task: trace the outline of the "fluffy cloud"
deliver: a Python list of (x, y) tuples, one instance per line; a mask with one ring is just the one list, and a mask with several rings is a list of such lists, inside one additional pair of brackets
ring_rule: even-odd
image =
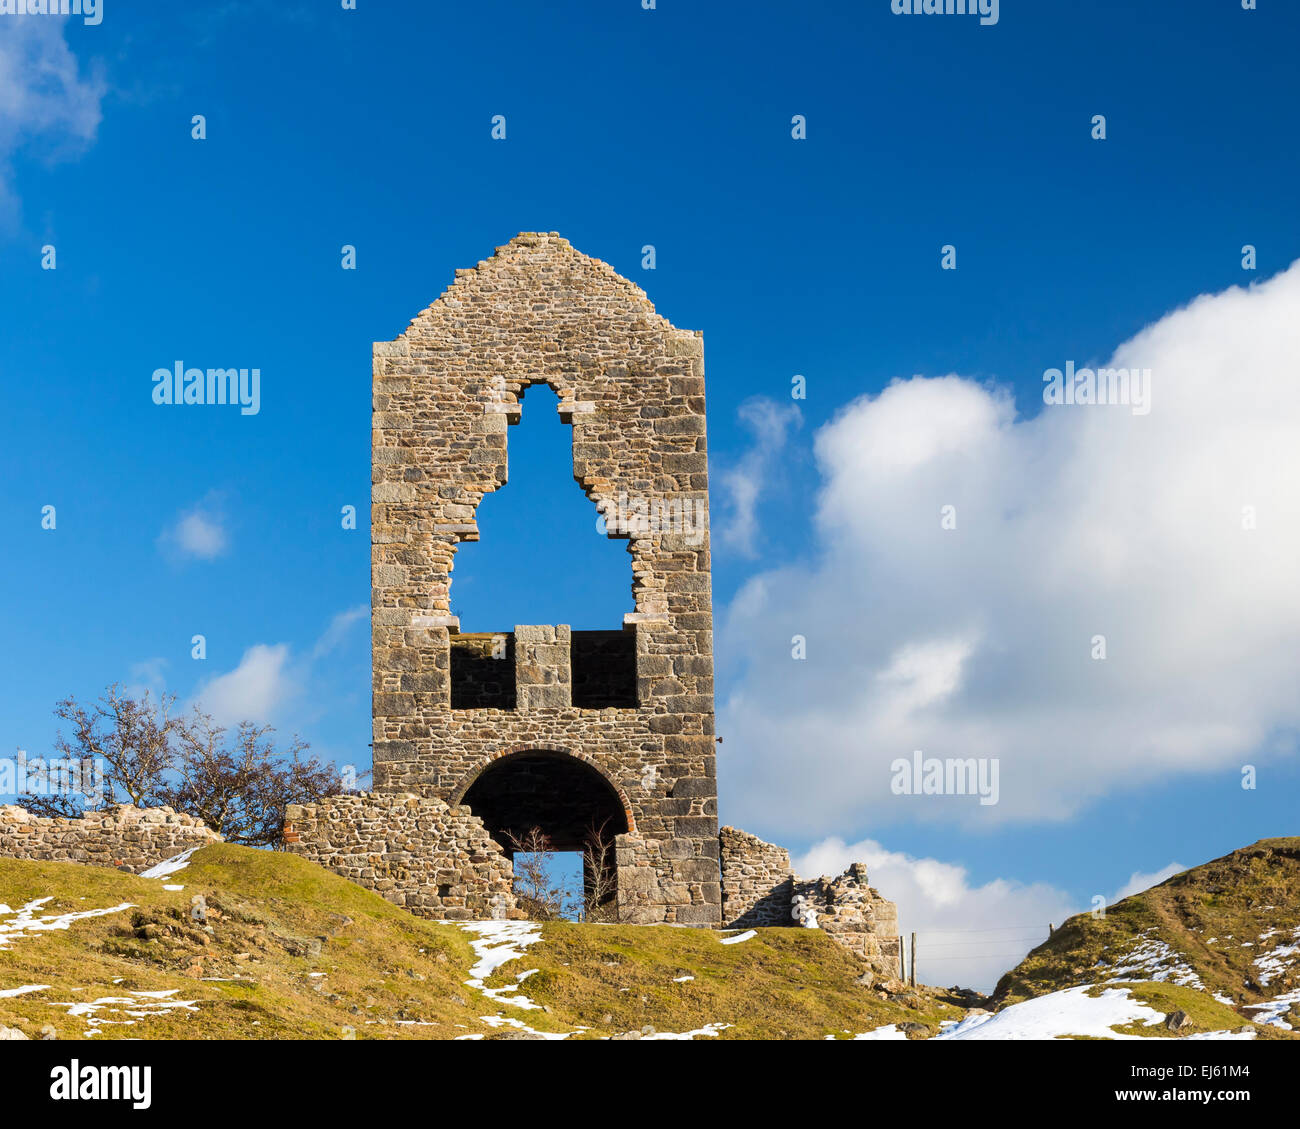
[(229, 537), (225, 527), (225, 519), (212, 498), (179, 515), (174, 524), (163, 532), (159, 539), (160, 545), (174, 556), (211, 560), (225, 552), (229, 544)]
[[(880, 819), (1060, 820), (1117, 789), (1292, 753), (1300, 720), (1300, 597), (1300, 316), (1300, 262), (1267, 282), (1196, 299), (1117, 348), (1110, 366), (1151, 369), (1151, 411), (1141, 416), (1122, 406), (1050, 406), (1026, 421), (1007, 392), (954, 376), (906, 379), (850, 404), (816, 435), (815, 453), (824, 483), (816, 502), (814, 561), (760, 573), (741, 590), (721, 622), (722, 650), (748, 661), (721, 707), (723, 784), (741, 821), (814, 836), (831, 826), (859, 830)], [(936, 758), (997, 758), (1001, 803), (984, 807), (970, 797), (893, 795), (890, 764), (917, 751)], [(806, 637), (806, 661), (792, 659), (791, 639)], [(956, 529), (940, 526), (944, 506), (955, 507)], [(1094, 636), (1105, 636), (1106, 658), (1094, 659)]]
[(321, 661), (345, 645), (354, 626), (368, 617), (369, 605), (359, 605), (337, 613), (311, 648), (297, 651), (287, 643), (267, 644), (261, 643), (250, 646), (234, 669), (202, 682), (190, 702), (213, 716), (218, 723), (229, 727), (245, 720), (265, 724), (286, 722), (288, 713), (300, 712), (305, 701), (316, 702), (315, 712), (319, 711), (320, 703), (337, 700), (337, 696), (323, 689), (322, 679), (328, 680), (330, 674), (321, 670)]
[(803, 878), (841, 874), (853, 861), (866, 863), (870, 883), (898, 905), (900, 926), (905, 938), (913, 931), (918, 933), (917, 978), (928, 984), (969, 986), (988, 993), (1002, 974), (1015, 965), (1028, 951), (1047, 938), (1049, 923), (1059, 924), (1079, 910), (1065, 893), (1044, 883), (1024, 884), (999, 879), (979, 886), (971, 886), (966, 869), (950, 863), (889, 851), (871, 839), (849, 845), (835, 837), (817, 844), (793, 863)]
[(286, 644), (256, 644), (246, 651), (237, 667), (204, 683), (195, 694), (196, 703), (220, 724), (229, 727), (247, 719), (262, 724), (270, 723), (286, 703), (300, 691), (299, 677), (290, 666), (290, 647)]
[(19, 148), (34, 147), (48, 156), (58, 157), (79, 151), (94, 140), (100, 122), (104, 83), (98, 74), (84, 75), (64, 36), (66, 20), (46, 18), (6, 18), (0, 41), (0, 204), (7, 210), (13, 208), (10, 161)]

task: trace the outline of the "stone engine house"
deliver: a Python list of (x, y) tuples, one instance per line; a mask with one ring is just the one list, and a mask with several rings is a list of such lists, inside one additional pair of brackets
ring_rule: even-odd
[[(658, 314), (640, 289), (554, 234), (522, 234), (476, 268), (458, 271), (455, 282), (395, 340), (374, 347), (372, 550), (374, 788), (379, 793), (407, 793), (469, 807), (501, 846), (538, 826), (557, 850), (581, 850), (591, 828), (618, 837), (616, 889), (624, 920), (721, 925), (715, 757), (707, 466), (702, 334), (677, 329)], [(521, 394), (540, 382), (557, 392), (561, 418), (572, 426), (573, 476), (605, 518), (608, 535), (627, 540), (635, 609), (607, 631), (574, 631), (565, 625), (504, 625), (494, 634), (461, 634), (449, 602), (457, 546), (478, 539), (475, 511), (483, 497), (508, 482), (508, 427), (519, 420)]]
[[(520, 839), (536, 827), (557, 851), (583, 851), (594, 830), (612, 847), (599, 864), (602, 908), (621, 922), (712, 927), (816, 923), (884, 977), (896, 973), (900, 956), (895, 908), (867, 885), (865, 867), (856, 865), (838, 879), (798, 880), (785, 850), (717, 823), (707, 452), (702, 334), (677, 329), (657, 313), (642, 290), (554, 233), (523, 233), (456, 279), (396, 340), (374, 345), (372, 478), (373, 791), (287, 808), (285, 845), (425, 916), (456, 919), (518, 914), (511, 863)], [(604, 631), (576, 631), (563, 624), (500, 625), (493, 633), (462, 633), (450, 599), (457, 547), (478, 538), (477, 506), (508, 480), (508, 435), (528, 386), (545, 383), (557, 393), (561, 418), (572, 427), (572, 475), (630, 554), (634, 610)]]

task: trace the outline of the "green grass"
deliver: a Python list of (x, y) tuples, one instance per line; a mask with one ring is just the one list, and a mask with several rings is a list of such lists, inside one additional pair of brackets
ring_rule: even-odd
[(693, 1031), (709, 1023), (729, 1023), (721, 1038), (841, 1039), (888, 1023), (923, 1023), (933, 1035), (943, 1019), (960, 1020), (964, 1012), (924, 991), (916, 994), (917, 1007), (905, 1007), (855, 983), (863, 969), (846, 951), (820, 931), (777, 927), (756, 930), (756, 937), (738, 944), (722, 945), (719, 934), (704, 930), (667, 927), (603, 926), (551, 923), (543, 927), (544, 942), (529, 949), (524, 965), (540, 970), (525, 982), (526, 994), (572, 1024), (590, 1027), (592, 1037), (653, 1026), (660, 1031)]
[[(884, 1023), (916, 1021), (935, 1031), (941, 1018), (960, 1019), (962, 1012), (921, 992), (910, 1009), (854, 982), (861, 970), (849, 955), (818, 931), (768, 928), (743, 944), (727, 946), (710, 930), (555, 923), (543, 926), (543, 940), (497, 972), (491, 985), (513, 983), (520, 972), (536, 967), (523, 992), (548, 1010), (522, 1011), (488, 1001), (466, 983), (474, 958), (468, 934), (455, 926), (423, 920), (306, 860), (290, 855), (218, 844), (196, 852), (187, 868), (162, 881), (76, 864), (0, 860), (0, 901), (15, 909), (36, 898), (51, 897), (40, 915), (134, 903), (130, 910), (74, 922), (70, 929), (19, 937), (0, 953), (0, 989), (40, 983), (50, 990), (0, 1000), (0, 1023), (36, 1037), (47, 1023), (63, 1038), (82, 1038), (88, 1025), (51, 1001), (75, 1002), (177, 989), (176, 999), (196, 1001), (196, 1012), (153, 1015), (126, 1026), (105, 1025), (99, 1038), (340, 1038), (348, 1026), (363, 1038), (507, 1037), (508, 1032), (486, 1026), (480, 1018), (502, 1012), (540, 1031), (570, 1031), (585, 1025), (593, 1038), (653, 1026), (660, 1031), (690, 1031), (711, 1023), (731, 1024), (720, 1037), (819, 1038), (861, 1032)], [(190, 920), (191, 899), (199, 893), (207, 900), (209, 930)]]

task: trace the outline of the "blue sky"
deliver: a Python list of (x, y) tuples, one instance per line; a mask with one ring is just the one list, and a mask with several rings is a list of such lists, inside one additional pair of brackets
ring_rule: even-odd
[[(453, 278), (521, 230), (554, 230), (639, 283), (674, 325), (705, 332), (712, 462), (719, 704), (756, 686), (753, 625), (726, 626), (731, 602), (754, 578), (787, 568), (817, 578), (828, 540), (816, 514), (830, 472), (814, 437), (893, 380), (953, 374), (1012, 393), (1022, 426), (1042, 413), (1042, 372), (1069, 359), (1095, 362), (1194, 297), (1278, 275), (1299, 257), (1296, 45), (1300, 8), (1270, 0), (1247, 12), (1234, 0), (1188, 0), (1175, 4), (1003, 2), (996, 27), (963, 17), (893, 16), (888, 1), (788, 3), (486, 2), (473, 5), (250, 3), (163, 5), (107, 0), (102, 24), (31, 32), (0, 16), (5, 57), (48, 62), (39, 81), (13, 65), (0, 74), (0, 376), (4, 388), (0, 575), (6, 676), (0, 681), (0, 745), (48, 751), (59, 697), (93, 695), (113, 680), (250, 702), (339, 762), (368, 763), (368, 529), (370, 342), (394, 338)], [(723, 711), (722, 817), (801, 851), (831, 836), (962, 867), (969, 890), (995, 880), (1049, 884), (1077, 905), (1175, 861), (1191, 865), (1263, 836), (1293, 832), (1298, 784), (1292, 718), (1283, 712), (1265, 723), (1269, 786), (1245, 793), (1235, 784), (1250, 748), (1189, 755), (1133, 782), (1105, 779), (1077, 809), (994, 819), (918, 817), (909, 805), (849, 804), (820, 822), (752, 801), (744, 729), (729, 735)], [(569, 476), (566, 432), (537, 388), (511, 436), (511, 484), (481, 507), (482, 540), (458, 558), (452, 599), (467, 630), (539, 621), (611, 626), (631, 607), (625, 546), (594, 536), (594, 514)], [(261, 368), (261, 413), (153, 405), (151, 373), (175, 363)], [(242, 664), (266, 686), (220, 680)], [(794, 373), (807, 376), (808, 398), (791, 405)], [(340, 270), (342, 245), (357, 247), (358, 270)], [(1242, 271), (1243, 244), (1258, 247), (1258, 271)], [(957, 247), (957, 270), (939, 269), (943, 244)], [(207, 636), (207, 660), (189, 658), (193, 634)], [(1061, 504), (1089, 499), (1086, 472)], [(494, 114), (507, 116), (506, 141), (489, 137)], [(1091, 139), (1093, 114), (1107, 116), (1107, 140)], [(207, 140), (191, 139), (192, 115), (206, 115)], [(342, 506), (358, 507), (358, 529), (341, 528)], [(57, 506), (57, 530), (41, 530), (44, 505)], [(57, 270), (40, 269), (45, 244), (57, 247)], [(829, 589), (809, 605), (828, 608), (846, 594)], [(806, 116), (807, 140), (791, 138), (793, 115)], [(656, 270), (641, 270), (643, 245), (656, 247)], [(735, 490), (753, 486), (752, 512)]]

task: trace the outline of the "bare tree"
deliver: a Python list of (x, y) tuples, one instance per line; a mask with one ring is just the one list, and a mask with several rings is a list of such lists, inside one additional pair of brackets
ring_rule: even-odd
[(587, 921), (612, 923), (617, 921), (616, 884), (616, 863), (613, 839), (607, 832), (608, 819), (597, 826), (593, 817), (586, 834), (583, 853), (584, 917)]
[[(120, 802), (142, 807), (166, 805), (200, 819), (231, 842), (253, 846), (280, 845), (285, 806), (342, 791), (344, 783), (337, 768), (307, 754), (308, 745), (295, 736), (286, 749), (276, 749), (270, 727), (241, 721), (228, 741), (226, 729), (196, 707), (189, 716), (173, 716), (174, 696), (162, 695), (156, 702), (147, 691), (135, 700), (114, 684), (92, 705), (84, 708), (72, 696), (56, 704), (56, 716), (71, 728), (67, 736), (61, 729), (55, 743), (63, 763), (28, 767), (38, 786), (19, 795), (18, 802), (38, 815), (76, 817), (89, 808)], [(102, 794), (97, 796), (66, 786), (70, 766), (90, 766), (102, 769)]]
[[(165, 694), (155, 703), (147, 690), (139, 700), (130, 697), (115, 683), (109, 687), (97, 702), (85, 708), (70, 696), (56, 704), (55, 715), (72, 728), (69, 736), (60, 730), (53, 744), (65, 765), (94, 763), (104, 771), (101, 803), (128, 802), (140, 807), (161, 805), (164, 778), (175, 760), (173, 743), (181, 721), (170, 714), (176, 698)], [(61, 772), (47, 764), (27, 771), (41, 783), (40, 791), (21, 794), (17, 802), (39, 815), (75, 817), (96, 804), (87, 793), (58, 786)]]
[(309, 747), (296, 735), (286, 750), (278, 751), (270, 736), (275, 730), (245, 720), (236, 727), (231, 741), (227, 742), (227, 730), (197, 708), (176, 733), (178, 746), (173, 782), (160, 791), (166, 804), (197, 817), (231, 842), (254, 846), (280, 845), (285, 806), (340, 792), (343, 784), (337, 768), (305, 754)]
[(555, 849), (549, 838), (536, 826), (521, 835), (508, 831), (503, 834), (512, 850), (515, 880), (515, 892), (519, 906), (534, 920), (557, 920), (564, 916), (565, 904), (573, 901), (573, 892), (556, 873), (558, 865)]

